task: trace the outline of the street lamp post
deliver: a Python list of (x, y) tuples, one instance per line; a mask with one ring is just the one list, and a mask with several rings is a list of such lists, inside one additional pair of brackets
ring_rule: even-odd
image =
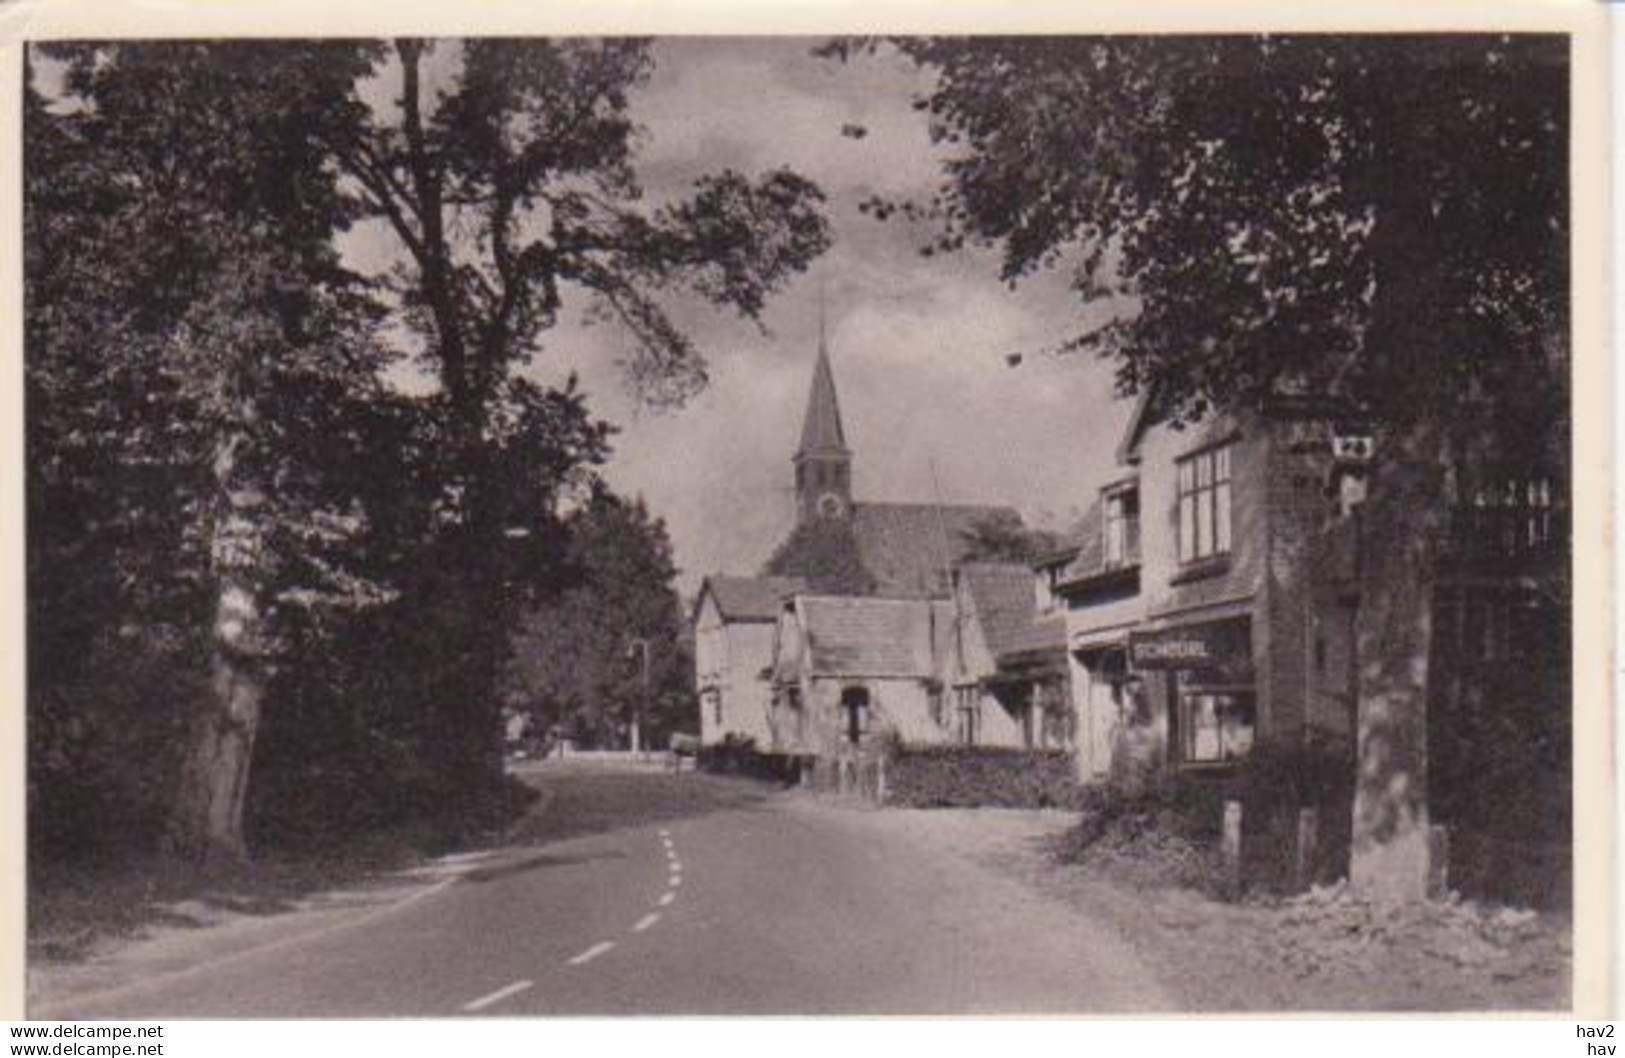
[(635, 708), (631, 724), (631, 749), (634, 756), (640, 756), (642, 751), (641, 740), (641, 723), (646, 709), (650, 686), (649, 640), (642, 637), (633, 637), (628, 644), (628, 656), (636, 653), (640, 658), (641, 688), (641, 696)]

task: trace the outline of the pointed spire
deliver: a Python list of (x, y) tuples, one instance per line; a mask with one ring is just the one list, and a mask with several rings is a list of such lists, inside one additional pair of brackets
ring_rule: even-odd
[(837, 453), (843, 454), (847, 451), (830, 360), (824, 338), (821, 317), (820, 324), (820, 340), (799, 447), (798, 455)]

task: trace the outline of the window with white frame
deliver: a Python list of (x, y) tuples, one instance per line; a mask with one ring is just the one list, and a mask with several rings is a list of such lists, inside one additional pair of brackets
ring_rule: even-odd
[(1140, 534), (1138, 489), (1132, 487), (1121, 487), (1107, 493), (1104, 499), (1103, 519), (1104, 539), (1104, 563), (1109, 569), (1137, 564), (1139, 560)]
[(1251, 686), (1195, 685), (1182, 673), (1178, 693), (1178, 725), (1182, 761), (1191, 764), (1219, 764), (1246, 757), (1252, 748), (1255, 732), (1255, 696)]
[(1177, 478), (1179, 521), (1179, 559), (1181, 563), (1190, 563), (1230, 553), (1232, 540), (1231, 455), (1234, 445), (1227, 443), (1183, 458), (1177, 462)]

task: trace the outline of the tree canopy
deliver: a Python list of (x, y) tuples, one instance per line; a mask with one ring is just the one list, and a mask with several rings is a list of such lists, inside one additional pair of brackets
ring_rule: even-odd
[(1081, 301), (1111, 306), (1109, 323), (1073, 334), (1063, 347), (1111, 356), (1124, 394), (1153, 390), (1169, 415), (1186, 417), (1291, 390), (1335, 395), (1387, 422), (1408, 423), (1450, 406), (1463, 430), (1520, 423), (1550, 429), (1566, 399), (1568, 48), (1562, 37), (1451, 35), (1042, 38), (913, 38), (834, 42), (831, 54), (892, 46), (936, 77), (917, 102), (947, 158), (937, 192), (920, 200), (869, 202), (880, 217), (899, 211), (937, 223), (928, 254), (974, 244), (998, 248), (1004, 278), (1012, 283), (1043, 269), (1063, 269)]
[[(561, 583), (566, 502), (589, 495), (610, 441), (572, 379), (546, 385), (525, 371), (566, 307), (582, 307), (625, 328), (627, 382), (647, 401), (678, 401), (704, 383), (704, 358), (669, 313), (673, 298), (697, 299), (750, 317), (829, 244), (819, 189), (791, 171), (710, 173), (691, 187), (647, 197), (636, 176), (637, 130), (628, 107), (653, 67), (648, 41), (626, 39), (79, 42), (37, 46), (26, 101), (26, 241), (31, 647), (31, 779), (68, 797), (109, 770), (83, 767), (86, 739), (142, 773), (144, 834), (159, 799), (169, 796), (171, 847), (191, 858), (241, 853), (244, 792), (271, 803), (363, 804), (354, 776), (384, 790), (428, 783), (447, 812), (501, 782), (498, 680), (517, 615)], [(166, 750), (138, 767), (107, 732), (138, 732)], [(404, 392), (385, 381), (406, 362), (425, 384)], [(382, 272), (359, 265), (358, 240), (382, 247)], [(105, 723), (107, 702), (120, 702), (137, 723)], [(124, 673), (150, 670), (151, 682), (132, 689)], [(254, 759), (274, 761), (276, 774), (252, 773)]]
[(628, 726), (637, 719), (647, 736), (694, 729), (696, 705), (692, 691), (692, 655), (683, 612), (674, 583), (677, 572), (664, 525), (638, 500), (623, 500), (602, 487), (566, 521), (565, 588), (539, 602), (524, 615), (505, 681), (504, 699), (514, 708), (529, 715), (537, 728), (595, 746), (622, 746)]

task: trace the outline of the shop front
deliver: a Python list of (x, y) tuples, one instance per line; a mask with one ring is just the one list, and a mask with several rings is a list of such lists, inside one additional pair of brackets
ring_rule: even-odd
[(1250, 618), (1236, 617), (1220, 620), (1186, 624), (1132, 633), (1128, 641), (1128, 667), (1131, 675), (1139, 678), (1148, 708), (1143, 721), (1155, 730), (1166, 767), (1176, 770), (1226, 769), (1245, 760), (1252, 750), (1257, 732), (1257, 694), (1252, 657)]

